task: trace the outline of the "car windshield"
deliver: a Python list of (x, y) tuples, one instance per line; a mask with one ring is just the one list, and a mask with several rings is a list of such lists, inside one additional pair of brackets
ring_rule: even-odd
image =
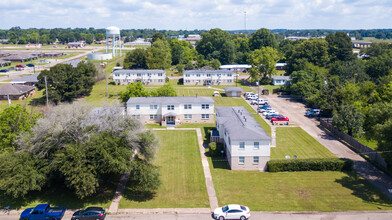
[(222, 211), (224, 212), (228, 211), (229, 207), (228, 206), (224, 206), (223, 208), (222, 206)]

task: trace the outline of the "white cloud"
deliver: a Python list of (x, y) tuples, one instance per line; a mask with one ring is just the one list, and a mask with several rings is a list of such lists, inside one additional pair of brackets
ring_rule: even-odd
[(67, 0), (56, 1), (50, 0), (0, 0), (0, 7), (0, 28), (5, 29), (15, 26), (19, 26), (23, 28), (34, 27), (46, 27), (50, 28), (57, 27), (94, 27), (99, 28), (114, 25), (124, 28), (187, 29), (208, 29), (217, 27), (228, 30), (244, 29), (244, 11), (247, 11), (247, 29), (257, 29), (263, 27), (272, 29), (279, 28), (300, 29), (311, 28), (348, 29), (371, 28), (391, 28), (390, 20), (392, 20), (392, 2), (388, 0), (198, 0), (148, 0), (144, 1), (132, 0), (85, 0), (81, 1)]

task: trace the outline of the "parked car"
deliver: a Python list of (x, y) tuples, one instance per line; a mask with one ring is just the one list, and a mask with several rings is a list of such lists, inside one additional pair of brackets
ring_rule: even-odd
[(251, 95), (247, 96), (247, 100), (254, 100), (258, 99), (258, 95), (256, 93), (255, 95)]
[(278, 112), (272, 109), (271, 110), (265, 111), (263, 113), (264, 117), (265, 116), (273, 114), (278, 114)]
[(308, 117), (312, 117), (321, 115), (320, 114), (320, 111), (322, 110), (319, 109), (313, 109), (308, 111), (304, 114)]
[(269, 107), (264, 109), (259, 109), (259, 112), (262, 113), (267, 112), (273, 110), (273, 109)]
[(244, 97), (247, 97), (249, 95), (254, 95), (254, 93), (252, 92), (245, 92), (244, 95)]
[(26, 65), (28, 67), (34, 67), (35, 65), (31, 63)]
[(106, 212), (104, 208), (98, 207), (88, 207), (87, 209), (81, 210), (75, 212), (72, 217), (71, 220), (89, 220), (91, 219), (96, 220), (101, 220), (105, 219), (106, 215)]
[(40, 204), (33, 208), (29, 208), (23, 211), (20, 216), (20, 220), (48, 220), (61, 220), (64, 215), (66, 208), (64, 207), (52, 207), (51, 208), (49, 204)]
[(258, 99), (254, 99), (256, 100), (252, 100), (250, 104), (255, 105), (260, 104), (258, 105), (263, 105), (268, 104), (268, 100)]
[(289, 118), (285, 116), (281, 115), (274, 117), (271, 118), (271, 122), (274, 123), (272, 122), (285, 121), (289, 122)]
[(16, 65), (16, 67), (23, 68), (27, 66), (20, 64), (18, 65)]
[(262, 105), (264, 106), (260, 106), (258, 110), (259, 114), (260, 113), (266, 110), (267, 109), (272, 109), (271, 106), (267, 105)]
[(249, 218), (250, 216), (250, 211), (248, 207), (240, 205), (235, 204), (231, 204), (223, 207), (216, 208), (212, 214), (214, 219), (224, 220), (225, 219), (236, 219), (245, 220)]
[(21, 71), (25, 69), (21, 67), (20, 67), (15, 68), (16, 71)]
[(9, 69), (3, 69), (1, 70), (0, 71), (1, 72), (9, 72)]
[(269, 114), (271, 115), (267, 115), (266, 118), (267, 119), (271, 119), (271, 118), (279, 116), (279, 114)]

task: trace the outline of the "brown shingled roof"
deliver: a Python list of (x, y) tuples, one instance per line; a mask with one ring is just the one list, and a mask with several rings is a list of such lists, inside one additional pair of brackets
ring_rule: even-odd
[(35, 87), (31, 86), (22, 85), (12, 84), (6, 84), (2, 86), (0, 86), (0, 95), (21, 95), (27, 92), (31, 91), (35, 89)]

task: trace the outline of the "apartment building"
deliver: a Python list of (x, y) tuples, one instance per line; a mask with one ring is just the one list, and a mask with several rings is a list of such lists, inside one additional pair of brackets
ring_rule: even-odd
[(117, 84), (126, 85), (130, 83), (135, 83), (140, 81), (141, 82), (146, 85), (164, 85), (166, 77), (165, 72), (164, 70), (148, 69), (124, 69), (120, 70), (115, 70), (113, 73), (113, 79)]
[(189, 71), (184, 71), (183, 76), (184, 74), (184, 85), (233, 85), (234, 83), (234, 74), (232, 71), (226, 70), (187, 70)]

